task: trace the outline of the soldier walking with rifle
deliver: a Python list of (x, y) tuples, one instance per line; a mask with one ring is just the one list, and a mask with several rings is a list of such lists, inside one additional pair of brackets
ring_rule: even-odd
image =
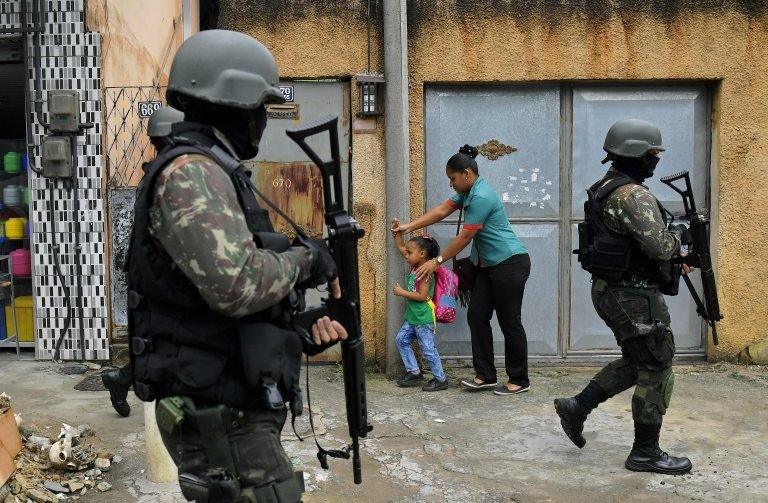
[[(631, 119), (617, 122), (608, 131), (604, 145), (607, 156), (603, 162), (613, 163), (604, 177), (590, 188), (585, 206), (585, 222), (579, 225), (579, 249), (575, 251), (583, 268), (592, 274), (592, 300), (598, 314), (613, 332), (623, 355), (603, 368), (577, 396), (553, 401), (566, 435), (581, 449), (586, 442), (582, 434), (586, 416), (602, 402), (634, 386), (632, 401), (635, 437), (632, 449), (625, 463), (626, 469), (680, 475), (692, 469), (689, 458), (670, 456), (658, 446), (663, 417), (670, 404), (674, 380), (672, 365), (675, 347), (668, 311), (663, 294), (676, 295), (680, 276), (692, 272), (692, 265), (706, 264), (711, 275), (706, 229), (700, 229), (701, 239), (695, 240), (685, 225), (670, 226), (664, 218), (668, 213), (642, 182), (652, 176), (663, 148), (660, 130), (646, 121)], [(683, 257), (692, 240), (695, 252), (691, 258)], [(719, 317), (714, 293), (715, 308), (703, 315), (715, 314)], [(690, 218), (692, 231), (695, 219)], [(712, 277), (711, 292), (715, 291)]]
[[(304, 409), (299, 384), (301, 353), (314, 354), (344, 340), (345, 382), (355, 392), (347, 392), (347, 413), (356, 412), (350, 426), (359, 479), (358, 437), (368, 432), (359, 320), (356, 248), (360, 232), (340, 207), (334, 214), (338, 224), (329, 248), (322, 240), (310, 240), (298, 227), (295, 241), (274, 231), (266, 210), (260, 207), (249, 174), (240, 160), (255, 158), (267, 120), (265, 105), (284, 101), (278, 86), (278, 69), (270, 52), (252, 37), (236, 32), (210, 29), (189, 37), (176, 54), (170, 72), (167, 94), (169, 104), (186, 114), (165, 139), (169, 143), (147, 167), (136, 197), (133, 231), (127, 260), (129, 321), (133, 388), (140, 400), (157, 402), (156, 414), (164, 444), (178, 467), (180, 488), (186, 499), (204, 502), (298, 502), (303, 491), (303, 475), (294, 470), (279, 441), (288, 410), (294, 418)], [(329, 283), (329, 308), (307, 312), (304, 305), (304, 290)], [(348, 449), (324, 453), (349, 458)], [(354, 268), (344, 258), (355, 257)]]

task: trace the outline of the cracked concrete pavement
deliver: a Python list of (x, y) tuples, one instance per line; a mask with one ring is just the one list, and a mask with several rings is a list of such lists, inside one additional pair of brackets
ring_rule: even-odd
[[(580, 451), (561, 432), (551, 399), (576, 393), (597, 369), (593, 367), (534, 366), (531, 371), (532, 391), (518, 396), (500, 397), (487, 392), (467, 392), (454, 385), (444, 392), (424, 393), (417, 389), (400, 389), (382, 375), (368, 374), (369, 416), (375, 429), (362, 443), (364, 485), (353, 485), (350, 461), (332, 460), (330, 472), (319, 468), (305, 413), (297, 422), (297, 430), (306, 440), (300, 443), (288, 425), (283, 434), (285, 449), (297, 468), (305, 471), (307, 486), (306, 502), (510, 502), (679, 501), (734, 502), (768, 501), (768, 422), (764, 413), (768, 397), (768, 368), (711, 364), (677, 367), (675, 393), (662, 432), (662, 447), (671, 453), (690, 456), (695, 467), (689, 475), (675, 477), (627, 472), (622, 466), (632, 442), (631, 391), (615, 397), (589, 416), (585, 430), (588, 445)], [(81, 377), (56, 374), (51, 363), (13, 360), (0, 353), (0, 390), (12, 395), (14, 409), (35, 424), (89, 423), (103, 442), (124, 458), (104, 479), (114, 485), (109, 494), (88, 494), (79, 501), (140, 502), (183, 502), (177, 484), (153, 484), (144, 477), (145, 455), (142, 404), (131, 395), (132, 416), (122, 419), (111, 408), (106, 392), (76, 392), (72, 387)], [(339, 448), (346, 439), (342, 376), (338, 367), (311, 367), (311, 391), (319, 441), (326, 448)], [(471, 368), (447, 369), (453, 383), (471, 374)]]

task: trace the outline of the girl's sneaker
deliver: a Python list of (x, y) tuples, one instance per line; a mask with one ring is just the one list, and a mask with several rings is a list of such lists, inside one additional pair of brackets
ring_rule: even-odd
[(433, 378), (425, 384), (421, 389), (426, 392), (439, 391), (448, 389), (448, 385), (447, 378), (441, 381), (440, 381), (435, 378)]
[(406, 372), (397, 382), (398, 387), (412, 387), (419, 386), (423, 379), (423, 375), (420, 371), (417, 375), (411, 372)]

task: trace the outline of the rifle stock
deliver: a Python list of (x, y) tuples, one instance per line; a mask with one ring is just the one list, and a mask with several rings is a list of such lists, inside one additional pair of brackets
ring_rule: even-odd
[[(709, 246), (709, 220), (704, 211), (697, 211), (688, 170), (661, 179), (662, 182), (670, 187), (682, 197), (685, 214), (685, 218), (689, 223), (689, 231), (692, 237), (692, 253), (685, 257), (681, 258), (680, 262), (693, 267), (699, 268), (701, 272), (703, 299), (699, 296), (687, 275), (683, 276), (685, 282), (697, 307), (697, 312), (712, 328), (713, 339), (714, 345), (718, 344), (718, 340), (716, 323), (723, 318), (720, 310), (715, 278)], [(681, 189), (673, 183), (679, 180), (684, 180), (685, 189)]]
[[(352, 452), (354, 482), (359, 485), (362, 481), (361, 464), (359, 450), (359, 438), (364, 437), (373, 429), (368, 423), (365, 378), (364, 348), (360, 320), (359, 279), (357, 242), (365, 234), (355, 220), (350, 217), (344, 206), (337, 124), (337, 116), (326, 116), (302, 128), (287, 130), (286, 134), (303, 150), (320, 170), (323, 180), (324, 205), (329, 247), (337, 266), (341, 295), (339, 299), (330, 298), (325, 301), (332, 319), (337, 321), (347, 330), (348, 338), (341, 342), (347, 418)], [(325, 161), (306, 143), (307, 138), (326, 132), (329, 134), (331, 161)]]

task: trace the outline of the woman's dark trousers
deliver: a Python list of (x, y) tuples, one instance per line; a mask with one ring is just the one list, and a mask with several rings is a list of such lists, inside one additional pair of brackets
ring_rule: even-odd
[(493, 382), (497, 381), (493, 350), (493, 337), (490, 320), (495, 309), (505, 341), (505, 366), (510, 383), (525, 387), (529, 386), (527, 355), (527, 338), (521, 319), (522, 304), (525, 285), (530, 273), (531, 264), (529, 254), (515, 255), (495, 266), (480, 268), (472, 294), (467, 316), (471, 334), (473, 365), (477, 376), (486, 382)]

